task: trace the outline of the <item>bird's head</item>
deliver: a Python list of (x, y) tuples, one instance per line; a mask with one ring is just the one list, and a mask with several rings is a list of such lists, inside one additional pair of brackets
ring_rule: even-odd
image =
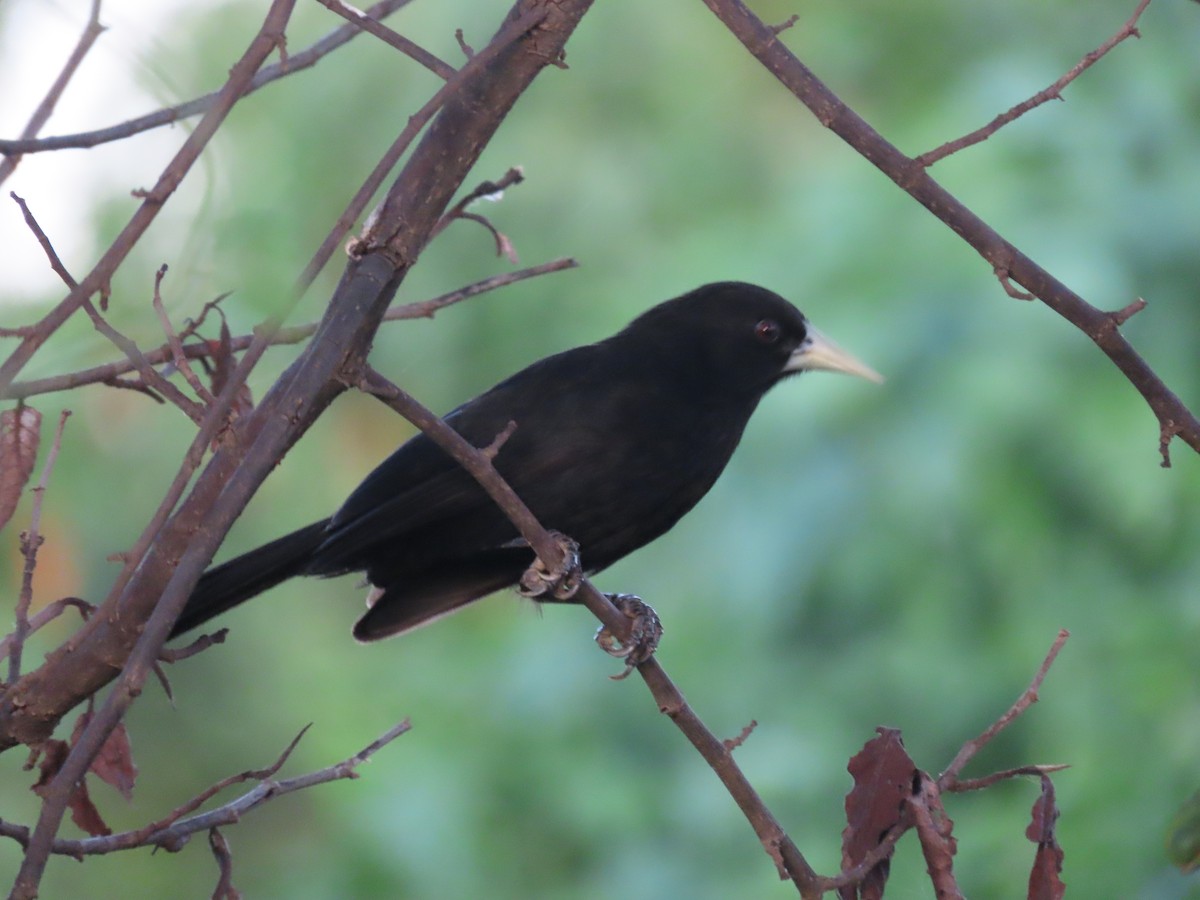
[(678, 365), (704, 370), (710, 380), (760, 395), (784, 377), (804, 371), (819, 370), (845, 373), (882, 383), (880, 375), (814, 328), (797, 308), (782, 297), (766, 289), (742, 282), (711, 283), (650, 309), (628, 326), (620, 335), (655, 344), (658, 353), (674, 359)]

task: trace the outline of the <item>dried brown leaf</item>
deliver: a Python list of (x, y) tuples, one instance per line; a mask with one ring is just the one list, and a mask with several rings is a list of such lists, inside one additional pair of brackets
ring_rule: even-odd
[[(112, 833), (90, 799), (85, 781), (81, 781), (75, 787), (68, 802), (73, 820), (78, 827), (92, 836), (107, 835)], [(42, 746), (38, 780), (30, 787), (37, 795), (44, 797), (50, 783), (60, 770), (70, 751), (70, 745), (64, 741), (53, 739), (48, 741)]]
[[(119, 791), (126, 800), (131, 800), (138, 772), (132, 757), (131, 745), (125, 723), (120, 721), (112, 731), (91, 763), (90, 771)], [(92, 713), (89, 709), (79, 716), (75, 725), (70, 743), (73, 747), (91, 719)]]
[(0, 412), (0, 527), (4, 526), (12, 516), (24, 488), (32, 474), (39, 446), (41, 418), (40, 412), (31, 406), (20, 404), (15, 408)]
[[(851, 759), (847, 768), (854, 780), (854, 786), (845, 798), (847, 826), (843, 833), (843, 869), (852, 868), (878, 845), (890, 829), (901, 820), (905, 799), (912, 794), (917, 768), (905, 750), (899, 730), (879, 727), (877, 736), (865, 744), (862, 750)], [(869, 900), (882, 896), (889, 870), (889, 860), (884, 860), (869, 873), (858, 886), (840, 889), (842, 900), (853, 900), (857, 897)]]
[(1032, 807), (1030, 824), (1026, 830), (1026, 837), (1038, 845), (1029, 881), (1028, 900), (1061, 900), (1065, 893), (1065, 885), (1060, 878), (1064, 855), (1055, 838), (1055, 828), (1059, 813), (1055, 801), (1054, 787), (1049, 777), (1042, 775), (1041, 792)]
[(69, 746), (66, 742), (55, 739), (47, 740), (42, 746), (39, 764), (39, 775), (37, 780), (30, 788), (40, 796), (44, 796), (44, 790), (60, 769), (69, 752)]
[(498, 254), (503, 255), (512, 265), (519, 265), (519, 258), (517, 254), (515, 246), (509, 237), (504, 233), (497, 230), (495, 233)]
[(92, 836), (106, 836), (112, 833), (90, 798), (85, 780), (81, 780), (72, 793), (69, 803), (72, 820), (80, 829)]

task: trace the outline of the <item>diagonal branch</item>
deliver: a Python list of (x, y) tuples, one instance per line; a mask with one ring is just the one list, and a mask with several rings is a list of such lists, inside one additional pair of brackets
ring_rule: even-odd
[[(480, 73), (493, 68), (496, 60), (543, 20), (545, 13), (537, 4), (529, 4), (532, 8), (517, 16), (511, 16), (496, 36), (481, 53), (473, 57), (444, 84), (406, 123), (404, 128), (374, 167), (352, 198), (297, 280), (297, 291), (302, 294), (312, 284), (346, 234), (359, 218), (390, 172), (395, 167), (410, 145), (449, 99), (462, 93), (466, 86), (478, 81)], [(350, 250), (351, 257), (362, 257), (371, 248), (361, 239), (355, 239)], [(394, 211), (390, 215), (381, 208), (369, 218), (366, 230), (376, 221), (386, 222), (395, 218)], [(436, 235), (436, 229), (423, 239), (426, 243)], [(436, 177), (436, 172), (430, 172), (428, 177)], [(388, 196), (395, 197), (395, 188)]]
[(744, 46), (828, 128), (840, 137), (967, 242), (990, 264), (999, 277), (1014, 280), (1089, 337), (1116, 365), (1147, 402), (1160, 424), (1160, 449), (1164, 466), (1171, 464), (1167, 450), (1171, 437), (1178, 436), (1200, 453), (1200, 421), (1165, 384), (1119, 332), (1119, 317), (1094, 307), (1009, 242), (930, 176), (923, 167), (894, 147), (817, 78), (741, 0), (703, 0), (709, 8)]
[[(44, 138), (0, 139), (0, 154), (24, 154), (69, 149), (87, 148), (119, 140), (205, 113), (219, 101), (221, 95), (219, 91), (124, 122), (93, 131)], [(325, 56), (361, 34), (363, 30), (354, 24), (345, 24), (304, 50), (289, 54), (286, 61), (263, 67), (254, 76), (245, 92), (249, 95), (268, 84), (313, 66)], [(409, 4), (413, 0), (382, 0), (365, 11), (365, 15), (378, 20)]]
[[(92, 0), (91, 11), (83, 32), (60, 73), (22, 131), (20, 140), (27, 141), (34, 139), (51, 115), (54, 109), (83, 60), (105, 28), (99, 21), (101, 0)], [(0, 185), (16, 170), (22, 158), (19, 151), (0, 149), (5, 155), (0, 162)]]
[(937, 786), (941, 791), (955, 790), (958, 782), (958, 775), (971, 759), (997, 735), (1037, 700), (1040, 687), (1062, 648), (1069, 637), (1069, 632), (1065, 629), (1061, 629), (1029, 686), (1004, 714), (977, 737), (963, 744), (954, 758), (937, 780)]
[(378, 38), (421, 64), (444, 80), (448, 80), (454, 76), (456, 72), (454, 68), (436, 56), (402, 35), (383, 25), (369, 12), (365, 14), (339, 0), (317, 0), (324, 6), (362, 30)]
[[(733, 748), (720, 739), (703, 723), (654, 657), (637, 666), (662, 713), (667, 714), (715, 772), (746, 817), (767, 852), (785, 876), (792, 880), (805, 898), (818, 896), (820, 879), (779, 824), (733, 758)], [(387, 404), (424, 433), (472, 475), (515, 526), (540, 559), (552, 568), (561, 561), (562, 549), (495, 469), (488, 448), (475, 448), (446, 423), (397, 386), (367, 366), (354, 379), (359, 387)], [(577, 594), (590, 611), (622, 640), (627, 640), (630, 620), (585, 578)]]
[(1054, 99), (1061, 99), (1062, 91), (1072, 82), (1120, 43), (1131, 37), (1141, 37), (1136, 24), (1151, 0), (1139, 0), (1139, 4), (1128, 20), (1107, 41), (1088, 53), (1066, 73), (1046, 88), (997, 116), (986, 125), (968, 134), (943, 144), (935, 149), (916, 157), (915, 162), (922, 167), (928, 167), (957, 152), (985, 140), (1001, 128), (1033, 109)]

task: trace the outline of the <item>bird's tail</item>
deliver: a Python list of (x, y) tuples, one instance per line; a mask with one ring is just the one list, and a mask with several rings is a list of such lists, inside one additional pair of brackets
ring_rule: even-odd
[(290, 578), (304, 573), (313, 553), (323, 540), (328, 519), (311, 524), (213, 568), (202, 575), (172, 631), (172, 638), (190, 630)]

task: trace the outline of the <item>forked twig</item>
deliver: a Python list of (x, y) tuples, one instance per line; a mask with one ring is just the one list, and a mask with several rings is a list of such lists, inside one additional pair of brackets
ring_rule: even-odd
[(961, 150), (984, 141), (1001, 128), (1033, 109), (1053, 99), (1062, 99), (1062, 92), (1068, 85), (1120, 43), (1131, 37), (1140, 37), (1136, 24), (1151, 0), (1139, 0), (1138, 6), (1128, 20), (1107, 40), (1098, 47), (1088, 53), (1066, 73), (1046, 88), (997, 116), (986, 125), (968, 134), (948, 142), (915, 158), (916, 163), (925, 168)]

